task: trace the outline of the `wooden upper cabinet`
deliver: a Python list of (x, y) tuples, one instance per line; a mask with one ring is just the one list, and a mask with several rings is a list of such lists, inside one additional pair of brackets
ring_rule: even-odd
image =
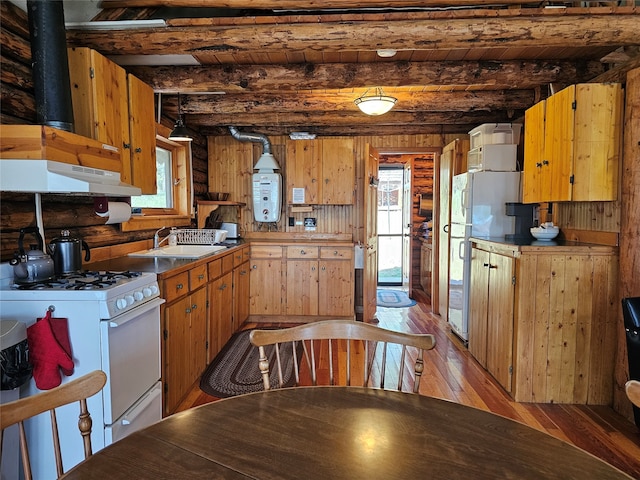
[[(337, 137), (314, 140), (287, 140), (286, 144), (287, 152), (286, 172), (287, 186), (287, 204), (334, 205), (350, 205), (354, 202), (355, 168), (353, 149), (353, 139)], [(294, 199), (294, 189), (304, 189), (304, 201), (298, 201)]]
[(322, 203), (338, 205), (343, 204), (353, 204), (354, 198), (355, 176), (354, 154), (353, 139), (341, 138), (324, 138), (322, 141)]
[(128, 92), (128, 100), (129, 124), (131, 144), (131, 165), (132, 183), (141, 188), (143, 194), (157, 194), (156, 174), (156, 146), (154, 100), (154, 93), (152, 88), (137, 78), (129, 74), (127, 78)]
[(120, 175), (123, 182), (130, 183), (141, 188), (143, 194), (156, 194), (155, 172), (156, 168), (156, 140), (153, 89), (132, 75), (128, 75), (124, 69), (92, 49), (82, 47), (68, 49), (75, 133), (94, 139), (119, 149), (121, 162)]
[(617, 199), (620, 161), (620, 147), (622, 127), (622, 87), (618, 84), (578, 84), (566, 88), (527, 110), (525, 114), (523, 201), (527, 203), (557, 201), (611, 201)]

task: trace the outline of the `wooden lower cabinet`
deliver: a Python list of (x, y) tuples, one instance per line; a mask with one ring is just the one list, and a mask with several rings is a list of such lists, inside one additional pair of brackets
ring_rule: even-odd
[(250, 282), (250, 263), (248, 260), (249, 250), (247, 247), (245, 256), (248, 259), (233, 269), (233, 319), (234, 331), (238, 330), (247, 320), (249, 316)]
[(163, 335), (162, 346), (162, 378), (164, 390), (163, 412), (165, 416), (173, 413), (193, 385), (197, 381), (207, 366), (237, 329), (248, 318), (249, 292), (249, 279), (248, 246), (210, 258), (196, 261), (186, 270), (173, 274), (169, 272), (160, 275), (161, 296), (167, 301), (161, 308)]
[[(261, 316), (277, 316), (286, 321), (286, 317), (294, 317), (299, 321), (309, 321), (323, 317), (354, 318), (354, 269), (352, 245), (333, 245), (299, 242), (292, 245), (252, 245), (250, 290), (251, 290), (250, 314), (255, 319)], [(284, 299), (281, 303), (277, 299)]]
[(543, 246), (519, 246), (473, 239), (469, 329), (469, 351), (517, 401), (542, 403), (611, 404), (613, 388), (613, 371), (616, 351), (618, 254), (616, 247), (581, 244), (569, 241), (567, 245)]
[(282, 250), (282, 246), (275, 246), (251, 245), (250, 296), (250, 314), (259, 316), (266, 315), (282, 315), (283, 311), (282, 300), (285, 294), (283, 279)]
[(513, 280), (515, 259), (509, 256), (473, 249), (472, 254), (472, 279), (470, 297), (469, 330), (469, 351), (493, 376), (507, 392), (511, 392), (512, 388), (513, 342), (513, 316), (515, 288)]
[(163, 334), (164, 338), (163, 358), (164, 414), (170, 414), (177, 406), (193, 383), (198, 379), (206, 366), (207, 298), (207, 287), (201, 287), (194, 291), (165, 306), (163, 318), (164, 322)]

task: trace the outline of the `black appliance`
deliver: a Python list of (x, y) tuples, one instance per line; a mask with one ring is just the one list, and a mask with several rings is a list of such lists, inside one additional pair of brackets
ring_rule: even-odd
[(32, 375), (32, 366), (29, 362), (29, 352), (27, 338), (26, 327), (24, 323), (13, 320), (0, 320), (0, 390), (12, 390), (20, 386), (29, 380)]
[[(628, 355), (629, 369), (629, 380), (640, 380), (640, 297), (629, 297), (622, 300), (623, 315)], [(640, 428), (640, 408), (633, 406), (635, 424)]]

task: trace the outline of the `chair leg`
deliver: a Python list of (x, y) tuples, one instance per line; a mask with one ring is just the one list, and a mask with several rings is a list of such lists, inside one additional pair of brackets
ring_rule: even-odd
[(263, 346), (259, 346), (259, 368), (261, 372), (263, 381), (263, 385), (265, 390), (270, 390), (269, 368), (269, 364), (268, 359), (265, 352), (265, 348)]

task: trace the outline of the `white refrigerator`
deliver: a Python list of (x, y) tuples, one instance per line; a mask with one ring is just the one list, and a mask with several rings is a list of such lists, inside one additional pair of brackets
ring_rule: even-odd
[(469, 286), (471, 267), (471, 254), (470, 237), (495, 238), (504, 239), (505, 234), (515, 233), (515, 217), (506, 215), (506, 202), (520, 202), (521, 172), (481, 171), (460, 174), (453, 176), (451, 206), (449, 280), (449, 296), (448, 319), (453, 332), (466, 342), (468, 337)]

